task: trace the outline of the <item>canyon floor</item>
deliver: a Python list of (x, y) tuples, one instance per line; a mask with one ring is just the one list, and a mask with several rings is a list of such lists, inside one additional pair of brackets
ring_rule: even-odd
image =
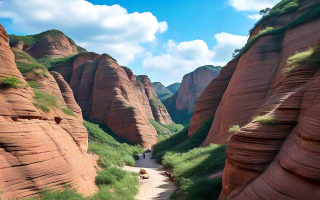
[(157, 163), (155, 159), (151, 159), (152, 156), (151, 153), (147, 153), (145, 160), (140, 154), (140, 159), (136, 161), (135, 167), (127, 166), (126, 165), (124, 169), (130, 171), (139, 172), (142, 168), (146, 170), (150, 177), (149, 179), (145, 180), (140, 180), (140, 185), (139, 192), (135, 198), (135, 199), (140, 200), (150, 200), (161, 199), (166, 200), (164, 199), (169, 199), (170, 194), (172, 194), (176, 188), (175, 184), (171, 181), (164, 175), (165, 171), (163, 167)]

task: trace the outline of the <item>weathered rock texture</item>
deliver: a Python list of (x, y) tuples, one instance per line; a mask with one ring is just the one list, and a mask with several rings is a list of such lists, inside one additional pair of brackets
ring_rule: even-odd
[(82, 110), (84, 117), (90, 120), (107, 125), (115, 134), (122, 138), (126, 139), (135, 144), (141, 144), (149, 148), (157, 142), (157, 135), (156, 131), (149, 121), (149, 118), (154, 119), (161, 123), (165, 124), (172, 123), (170, 116), (158, 98), (148, 76), (137, 81), (136, 77), (130, 69), (119, 66), (115, 60), (110, 56), (106, 54), (101, 55), (89, 53), (82, 53), (71, 63), (58, 65), (53, 68), (54, 71), (60, 72), (62, 76), (66, 76), (66, 80), (70, 80), (69, 84), (73, 91), (76, 100)]
[[(69, 183), (79, 192), (85, 195), (92, 195), (97, 189), (94, 182), (96, 174), (95, 165), (87, 152), (88, 133), (82, 124), (81, 111), (77, 110), (73, 100), (71, 95), (66, 92), (61, 93), (59, 87), (52, 76), (48, 72), (48, 77), (39, 77), (39, 79), (35, 79), (39, 84), (39, 89), (56, 96), (58, 104), (58, 108), (51, 108), (50, 113), (46, 113), (37, 108), (33, 105), (34, 97), (32, 90), (27, 84), (24, 78), (16, 67), (14, 59), (14, 55), (10, 49), (9, 44), (8, 35), (4, 29), (0, 24), (0, 78), (15, 77), (19, 79), (22, 83), (19, 89), (10, 88), (6, 89), (0, 89), (0, 188), (2, 199), (25, 198), (38, 196), (40, 190), (45, 188), (62, 189), (64, 184)], [(60, 107), (68, 107), (78, 112), (78, 116), (68, 116), (61, 111)], [(31, 72), (26, 75), (31, 79), (35, 73)], [(65, 91), (70, 90), (65, 87)]]
[(13, 43), (11, 43), (11, 46), (21, 50), (23, 50), (30, 54), (32, 56), (36, 58), (42, 58), (46, 56), (48, 56), (52, 58), (63, 57), (78, 53), (77, 47), (73, 40), (69, 38), (61, 32), (56, 30), (50, 30), (39, 34), (33, 35), (28, 36), (32, 43), (24, 41), (25, 40), (19, 40), (19, 38)]
[[(318, 97), (319, 91), (320, 75), (318, 71), (320, 64), (319, 59), (320, 21), (319, 17), (299, 24), (308, 17), (299, 19), (305, 12), (308, 16), (316, 11), (320, 6), (318, 1), (308, 1), (300, 1), (299, 9), (293, 13), (284, 15), (256, 27), (252, 32), (251, 38), (261, 30), (271, 26), (280, 28), (294, 21), (298, 26), (288, 29), (280, 35), (266, 35), (262, 37), (247, 51), (238, 59), (230, 62), (218, 77), (210, 83), (200, 99), (197, 104), (196, 111), (191, 123), (189, 134), (193, 132), (206, 117), (214, 115), (214, 121), (207, 137), (203, 144), (207, 146), (211, 143), (222, 144), (229, 144), (226, 153), (227, 157), (222, 181), (223, 189), (219, 199), (320, 199), (320, 153), (319, 114), (320, 110)], [(287, 63), (288, 58), (299, 52), (305, 51), (314, 47), (314, 53), (305, 62), (299, 63), (296, 69), (289, 71), (291, 65)], [(228, 133), (230, 125), (240, 125), (240, 130), (234, 133)], [(255, 117), (265, 115), (270, 116), (272, 120), (257, 121)], [(215, 95), (210, 91), (218, 91)]]
[[(219, 75), (221, 67), (217, 67), (209, 65), (207, 66), (203, 66), (198, 68), (194, 71), (184, 76), (181, 84), (179, 88), (178, 92), (175, 93), (173, 97), (171, 97), (166, 106), (167, 106), (169, 112), (173, 118), (174, 121), (181, 123), (188, 122), (191, 117), (198, 99), (207, 86), (213, 79)], [(181, 115), (186, 117), (180, 117), (176, 115)]]

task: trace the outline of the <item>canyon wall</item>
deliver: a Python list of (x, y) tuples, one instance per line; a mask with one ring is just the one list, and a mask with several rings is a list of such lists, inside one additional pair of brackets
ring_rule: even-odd
[[(213, 123), (206, 139), (202, 145), (206, 146), (212, 143), (228, 145), (226, 152), (226, 162), (222, 180), (223, 188), (219, 199), (320, 199), (319, 179), (320, 169), (319, 164), (320, 160), (319, 137), (318, 129), (320, 125), (318, 117), (319, 109), (318, 97), (320, 56), (320, 1), (308, 0), (299, 2), (299, 7), (259, 24), (253, 29), (249, 40), (239, 56), (228, 64), (217, 78), (212, 81), (205, 90), (197, 103), (189, 130), (189, 135), (193, 133), (208, 117), (214, 117)], [(274, 8), (284, 9), (289, 1), (283, 1)], [(239, 125), (239, 130), (229, 132), (229, 127)]]
[[(86, 196), (91, 195), (97, 191), (97, 189), (94, 183), (96, 174), (95, 163), (91, 157), (87, 152), (88, 142), (88, 134), (85, 128), (82, 124), (82, 113), (75, 101), (72, 92), (68, 86), (61, 78), (60, 74), (55, 74), (54, 77), (45, 69), (33, 69), (27, 72), (22, 76), (15, 63), (15, 57), (9, 46), (9, 38), (4, 28), (0, 24), (0, 142), (0, 177), (1, 181), (0, 188), (2, 199), (25, 198), (38, 197), (40, 191), (45, 188), (62, 189), (66, 183), (70, 183), (72, 188)], [(54, 106), (43, 108), (41, 103), (46, 103), (42, 96), (35, 95), (36, 93), (50, 97)], [(37, 89), (33, 89), (28, 85), (27, 81), (32, 81), (37, 84)], [(72, 110), (74, 114), (68, 115), (62, 110), (67, 109)]]
[(169, 100), (166, 106), (171, 116), (175, 122), (179, 123), (188, 124), (191, 117), (195, 108), (196, 103), (198, 99), (207, 86), (213, 79), (219, 75), (221, 68), (216, 66), (209, 65), (203, 66), (198, 68), (192, 72), (187, 74), (183, 77), (181, 84), (178, 90)]

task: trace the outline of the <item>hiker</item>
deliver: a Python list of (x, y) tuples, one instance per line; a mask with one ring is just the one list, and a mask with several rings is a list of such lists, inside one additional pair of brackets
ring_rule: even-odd
[(144, 160), (146, 156), (145, 152), (144, 151), (143, 156)]

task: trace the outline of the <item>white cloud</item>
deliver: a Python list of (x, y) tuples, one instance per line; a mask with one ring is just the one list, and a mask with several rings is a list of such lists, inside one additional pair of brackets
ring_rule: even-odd
[(255, 15), (245, 15), (250, 19), (256, 21), (260, 20), (262, 16), (258, 14), (253, 14)]
[(232, 35), (228, 33), (222, 32), (214, 36), (217, 41), (217, 45), (213, 49), (209, 49), (207, 45), (204, 41), (200, 40), (189, 41), (187, 42), (182, 42), (178, 44), (172, 40), (167, 41), (166, 50), (164, 54), (155, 56), (150, 53), (146, 54), (146, 57), (143, 61), (143, 66), (146, 68), (155, 68), (160, 69), (165, 71), (168, 70), (177, 74), (183, 74), (191, 71), (195, 69), (200, 66), (210, 64), (224, 66), (231, 58), (234, 49), (240, 48), (245, 45), (248, 38), (247, 36)]
[(215, 56), (214, 52), (208, 48), (207, 44), (203, 40), (198, 40), (183, 42), (176, 44), (173, 40), (169, 40), (166, 46), (166, 54), (154, 56), (150, 53), (143, 61), (143, 66), (148, 68), (169, 69), (175, 68), (174, 69), (175, 72), (185, 72), (190, 71), (202, 65), (213, 64), (212, 58)]
[(278, 0), (229, 0), (229, 2), (236, 10), (241, 11), (259, 11), (268, 7), (271, 8), (280, 1)]
[(216, 53), (215, 58), (215, 60), (220, 62), (225, 61), (223, 62), (230, 60), (231, 56), (235, 49), (241, 48), (242, 47), (246, 44), (248, 37), (246, 36), (235, 35), (223, 32), (221, 33), (219, 33), (214, 36), (217, 41), (217, 45), (214, 48), (214, 52)]
[(108, 53), (116, 58), (122, 64), (127, 64), (134, 60), (136, 55), (144, 51), (140, 43), (148, 42), (152, 42), (156, 40), (156, 34), (165, 32), (168, 28), (167, 22), (158, 22), (157, 18), (150, 12), (138, 13), (139, 12), (128, 13), (126, 9), (118, 5), (106, 6), (108, 5), (94, 5), (87, 1), (83, 0), (30, 0), (26, 1), (14, 0), (4, 0), (0, 2), (0, 17), (4, 18), (8, 18), (12, 20), (12, 29), (21, 32), (32, 34), (51, 29), (57, 29), (62, 31), (73, 39), (78, 43), (82, 45), (89, 50), (101, 53)]

